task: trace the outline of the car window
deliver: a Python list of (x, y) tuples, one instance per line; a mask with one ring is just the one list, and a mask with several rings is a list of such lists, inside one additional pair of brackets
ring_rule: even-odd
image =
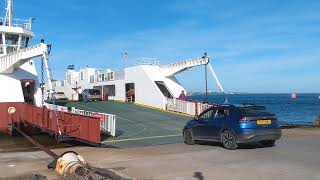
[(227, 109), (223, 108), (220, 108), (216, 110), (214, 116), (214, 118), (222, 118), (228, 116), (228, 114), (229, 114)]
[(265, 116), (273, 116), (273, 114), (268, 112), (264, 110), (257, 109), (245, 108), (240, 108), (241, 116), (244, 117), (250, 117)]
[(100, 90), (94, 89), (90, 89), (89, 92), (91, 95), (100, 95), (100, 93), (101, 95)]
[(203, 113), (199, 116), (199, 120), (201, 120), (211, 118), (214, 111), (214, 109), (210, 109), (212, 110), (208, 110)]

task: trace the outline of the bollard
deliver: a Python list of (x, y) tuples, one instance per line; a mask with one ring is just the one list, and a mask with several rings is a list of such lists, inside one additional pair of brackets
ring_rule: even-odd
[(79, 169), (83, 168), (83, 165), (86, 164), (83, 158), (83, 157), (72, 151), (66, 151), (57, 161), (56, 167), (55, 169), (57, 173), (61, 176), (64, 176), (70, 174), (75, 174)]

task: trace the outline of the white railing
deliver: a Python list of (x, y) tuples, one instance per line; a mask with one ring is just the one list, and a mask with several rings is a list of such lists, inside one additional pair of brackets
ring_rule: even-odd
[(68, 112), (68, 108), (67, 107), (55, 105), (47, 103), (44, 103), (44, 105), (47, 109), (60, 111), (63, 112)]
[(213, 105), (205, 103), (197, 103), (197, 110), (198, 114), (197, 115), (201, 114), (202, 112), (209, 108), (213, 106)]
[(159, 66), (161, 71), (164, 76), (169, 76), (183, 71), (193, 67), (207, 64), (209, 61), (209, 59), (205, 57), (198, 57), (200, 58), (191, 59), (174, 63), (165, 65), (161, 65)]
[(95, 112), (83, 110), (77, 109), (74, 107), (71, 108), (71, 113), (84, 115), (86, 116), (97, 117), (101, 120), (100, 123), (100, 130), (103, 132), (108, 132), (112, 137), (116, 136), (116, 116), (112, 114), (103, 113), (99, 112)]
[[(31, 18), (30, 20), (12, 19), (11, 26), (14, 27), (20, 27), (31, 31), (32, 29), (32, 22)], [(5, 18), (1, 17), (0, 18), (0, 24), (4, 26), (9, 26), (9, 24), (5, 24), (8, 22), (5, 22)]]
[(176, 111), (174, 112), (179, 112), (191, 115), (196, 115), (196, 111), (195, 113), (196, 107), (196, 103), (192, 102), (185, 101), (176, 99), (169, 99), (168, 97), (167, 102), (167, 110)]
[(182, 113), (194, 116), (201, 114), (202, 112), (208, 108), (214, 106), (209, 104), (204, 103), (187, 101), (177, 99), (173, 99), (167, 98), (166, 110)]
[(139, 63), (138, 61), (138, 65), (160, 65), (160, 60), (156, 58), (142, 58), (138, 59)]
[(71, 108), (71, 111), (69, 111), (67, 107), (55, 105), (47, 103), (45, 103), (44, 106), (51, 110), (55, 110), (63, 112), (67, 112), (71, 113), (76, 114), (87, 116), (96, 117), (100, 119), (100, 131), (103, 132), (108, 133), (112, 136), (115, 137), (116, 135), (116, 116), (112, 114), (103, 113), (99, 112), (95, 112), (77, 109), (74, 107)]

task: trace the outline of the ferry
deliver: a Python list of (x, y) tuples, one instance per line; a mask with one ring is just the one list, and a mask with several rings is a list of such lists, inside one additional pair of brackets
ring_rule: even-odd
[[(73, 139), (96, 145), (102, 143), (104, 139), (100, 134), (107, 134), (108, 139), (115, 140), (141, 135), (151, 134), (157, 137), (163, 137), (164, 134), (179, 133), (187, 117), (196, 116), (211, 105), (177, 99), (183, 91), (188, 92), (177, 79), (175, 75), (197, 66), (204, 66), (209, 69), (221, 91), (223, 92), (222, 86), (209, 62), (209, 57), (206, 52), (200, 57), (168, 64), (160, 64), (159, 61), (154, 62), (148, 61), (137, 66), (127, 67), (120, 71), (116, 71), (109, 68), (102, 69), (87, 67), (76, 70), (73, 65), (68, 66), (65, 80), (53, 80), (49, 60), (51, 49), (51, 45), (42, 40), (37, 45), (31, 45), (31, 41), (35, 35), (32, 29), (34, 19), (21, 20), (13, 18), (13, 0), (6, 0), (6, 13), (4, 18), (0, 18), (0, 80), (5, 86), (0, 87), (0, 116), (4, 118), (0, 119), (0, 132), (11, 135), (17, 132), (30, 139), (23, 130), (27, 130), (33, 132), (35, 128), (54, 136), (58, 142), (68, 139)], [(99, 89), (105, 99), (110, 99), (115, 101), (108, 101), (83, 103), (73, 102), (79, 100), (79, 94), (86, 89)], [(64, 106), (57, 106), (53, 97), (61, 96), (63, 91), (66, 97), (72, 101)], [(180, 119), (179, 125), (172, 126), (172, 119)], [(41, 67), (36, 68), (35, 61), (41, 61)], [(118, 102), (131, 101), (130, 104)], [(51, 99), (51, 104), (45, 101)], [(127, 95), (131, 91), (131, 98)], [(160, 122), (158, 127), (153, 126)], [(53, 64), (55, 59), (50, 59)], [(171, 115), (176, 113), (180, 115)]]
[[(122, 70), (116, 71), (109, 68), (101, 69), (91, 67), (87, 67), (75, 70), (74, 65), (69, 65), (66, 71), (64, 80), (57, 80), (52, 83), (56, 92), (64, 92), (67, 98), (72, 101), (79, 101), (79, 95), (86, 89), (96, 89), (100, 90), (103, 99), (122, 101), (133, 102), (144, 105), (162, 109), (166, 108), (168, 99), (177, 99), (182, 92), (187, 93), (187, 91), (174, 75), (176, 75), (197, 66), (206, 66), (209, 62), (209, 58), (207, 54), (206, 54), (197, 58), (179, 61), (174, 63), (161, 65), (157, 60), (150, 59), (139, 65), (125, 68)], [(221, 84), (213, 70), (211, 65), (208, 65), (222, 91), (223, 91)], [(49, 86), (46, 86), (46, 92), (49, 92)], [(128, 92), (133, 92), (133, 95), (128, 96)], [(49, 100), (50, 98), (48, 94), (46, 96)]]

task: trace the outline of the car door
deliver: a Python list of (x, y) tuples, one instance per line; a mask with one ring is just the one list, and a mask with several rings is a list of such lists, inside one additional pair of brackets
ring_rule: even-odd
[(222, 129), (225, 125), (227, 116), (228, 116), (228, 109), (224, 107), (219, 107), (221, 108), (217, 108), (209, 122), (208, 126), (209, 138), (213, 140), (219, 140), (220, 133), (221, 127)]
[(213, 112), (214, 114), (215, 108), (211, 108), (207, 110), (200, 114), (196, 123), (193, 127), (193, 132), (196, 139), (208, 139), (209, 135), (208, 136), (209, 131), (208, 133), (209, 130), (207, 126), (209, 125), (209, 122), (212, 117)]
[(201, 135), (201, 139), (209, 140), (214, 141), (218, 140), (220, 130), (222, 126), (224, 118), (224, 110), (220, 107), (218, 107), (214, 109), (213, 110), (211, 113), (210, 118), (206, 118), (205, 120), (199, 122), (199, 131)]

